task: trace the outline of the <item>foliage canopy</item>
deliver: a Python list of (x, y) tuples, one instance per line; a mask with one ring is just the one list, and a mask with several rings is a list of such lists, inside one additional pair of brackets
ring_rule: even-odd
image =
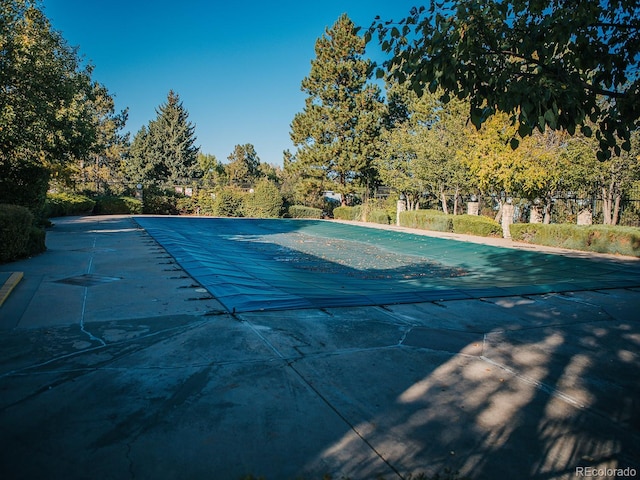
[[(416, 92), (443, 90), (445, 101), (452, 97), (470, 100), (470, 118), (477, 128), (496, 112), (501, 111), (509, 114), (519, 137), (530, 136), (536, 128), (541, 132), (546, 128), (565, 130), (573, 135), (580, 125), (587, 136), (591, 135), (591, 124), (595, 124), (601, 160), (630, 148), (629, 133), (640, 125), (640, 4), (635, 0), (591, 1), (531, 0), (491, 1), (463, 0), (455, 1), (432, 1), (430, 7), (413, 8), (408, 16), (398, 22), (375, 22), (367, 32), (368, 40), (377, 33), (383, 50), (394, 55), (384, 66), (400, 79), (409, 81)], [(511, 138), (512, 148), (519, 146), (515, 136)]]
[[(52, 29), (50, 22), (35, 2), (24, 0), (7, 0), (0, 3), (0, 192), (0, 200), (25, 205), (35, 211), (42, 207), (50, 176), (60, 173), (71, 163), (108, 148), (126, 119), (126, 112), (115, 116), (112, 98), (103, 86), (92, 80), (92, 66), (83, 64), (75, 48), (70, 47), (59, 33)], [(32, 185), (26, 199), (18, 194), (26, 185)]]
[(369, 82), (370, 61), (364, 58), (365, 42), (358, 34), (358, 29), (345, 13), (317, 41), (315, 46), (316, 58), (312, 60), (310, 74), (302, 82), (302, 90), (308, 95), (303, 112), (296, 114), (291, 125), (291, 139), (298, 148), (295, 159), (302, 166), (306, 177), (315, 177), (320, 183), (328, 179), (332, 184), (332, 189), (342, 194), (343, 199), (354, 192), (354, 185), (358, 182), (371, 182), (374, 172), (372, 161), (375, 155), (375, 140), (379, 131), (382, 105), (379, 88)]
[(199, 148), (195, 146), (195, 127), (188, 119), (188, 113), (178, 95), (171, 90), (168, 94), (167, 101), (158, 107), (156, 119), (149, 122), (148, 126), (143, 126), (134, 138), (131, 148), (130, 160), (127, 166), (129, 177), (136, 182), (150, 182), (160, 184), (168, 182), (177, 182), (181, 179), (202, 177), (202, 171), (198, 162), (198, 154)]

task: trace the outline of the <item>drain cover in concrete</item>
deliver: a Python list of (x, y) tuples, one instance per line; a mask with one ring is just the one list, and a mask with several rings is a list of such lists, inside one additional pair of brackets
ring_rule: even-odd
[(84, 274), (80, 275), (71, 277), (55, 281), (58, 283), (64, 283), (66, 284), (87, 287), (113, 282), (122, 279), (119, 277), (112, 277), (100, 275), (92, 274)]

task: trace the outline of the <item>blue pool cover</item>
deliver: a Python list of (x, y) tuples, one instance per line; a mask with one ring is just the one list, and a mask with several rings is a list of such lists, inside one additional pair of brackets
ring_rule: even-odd
[(196, 217), (135, 217), (138, 224), (172, 255), (180, 266), (205, 288), (231, 312), (374, 305), (488, 297), (640, 286), (640, 277), (635, 262), (625, 263), (586, 258), (580, 258), (503, 248), (321, 220), (218, 218)]

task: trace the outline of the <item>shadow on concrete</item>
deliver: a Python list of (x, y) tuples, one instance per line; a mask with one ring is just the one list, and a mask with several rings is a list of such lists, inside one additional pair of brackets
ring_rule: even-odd
[[(318, 478), (408, 478), (409, 474), (442, 472), (448, 467), (474, 479), (515, 478), (558, 479), (576, 478), (576, 467), (633, 468), (640, 472), (640, 418), (639, 289), (612, 288), (604, 290), (450, 300), (375, 306), (347, 306), (201, 315), (190, 312), (153, 317), (95, 321), (84, 326), (93, 333), (88, 337), (76, 324), (2, 331), (0, 342), (0, 476), (4, 478), (240, 478), (251, 473), (269, 479)], [(90, 226), (98, 220), (82, 219), (83, 224), (136, 243), (144, 238), (126, 236), (126, 224), (116, 222)], [(123, 253), (105, 251), (92, 274), (112, 275), (113, 264)], [(113, 311), (118, 313), (123, 280), (90, 287), (115, 292), (111, 297)], [(69, 239), (57, 243), (59, 249), (90, 248)], [(354, 276), (383, 273), (347, 268)], [(496, 251), (477, 261), (497, 263)], [(407, 273), (398, 265), (387, 274)], [(62, 224), (77, 240), (79, 232)], [(525, 262), (508, 256), (518, 268)], [(167, 287), (173, 303), (179, 297)], [(537, 268), (532, 255), (528, 268)]]

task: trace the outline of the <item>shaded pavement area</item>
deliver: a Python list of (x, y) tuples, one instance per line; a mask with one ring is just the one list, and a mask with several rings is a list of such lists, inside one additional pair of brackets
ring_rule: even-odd
[[(388, 278), (403, 289), (401, 303), (385, 296), (373, 304), (319, 305), (320, 294), (308, 304), (264, 309), (242, 306), (215, 298), (206, 280), (185, 271), (195, 264), (167, 251), (130, 216), (57, 218), (47, 236), (48, 251), (31, 259), (0, 266), (0, 272), (22, 271), (24, 276), (0, 309), (0, 478), (209, 478), (236, 479), (251, 474), (269, 479), (347, 477), (354, 479), (397, 479), (452, 470), (470, 478), (576, 478), (576, 467), (640, 470), (640, 314), (640, 261), (616, 257), (555, 254), (544, 258), (570, 268), (574, 290), (547, 286), (565, 284), (564, 277), (542, 282), (547, 291), (495, 291), (511, 284), (493, 285), (485, 278), (486, 295), (422, 299), (411, 303), (407, 297), (426, 276)], [(520, 288), (535, 285), (523, 268), (512, 281)], [(422, 266), (439, 275), (460, 265), (441, 263)], [(381, 276), (366, 266), (350, 279)], [(294, 249), (308, 261), (310, 253), (289, 245), (280, 253), (292, 256)], [(321, 268), (345, 274), (337, 261)], [(469, 285), (450, 284), (446, 290), (469, 291)], [(398, 264), (390, 267), (405, 274), (415, 270)], [(605, 471), (599, 478), (615, 478), (616, 470)]]

